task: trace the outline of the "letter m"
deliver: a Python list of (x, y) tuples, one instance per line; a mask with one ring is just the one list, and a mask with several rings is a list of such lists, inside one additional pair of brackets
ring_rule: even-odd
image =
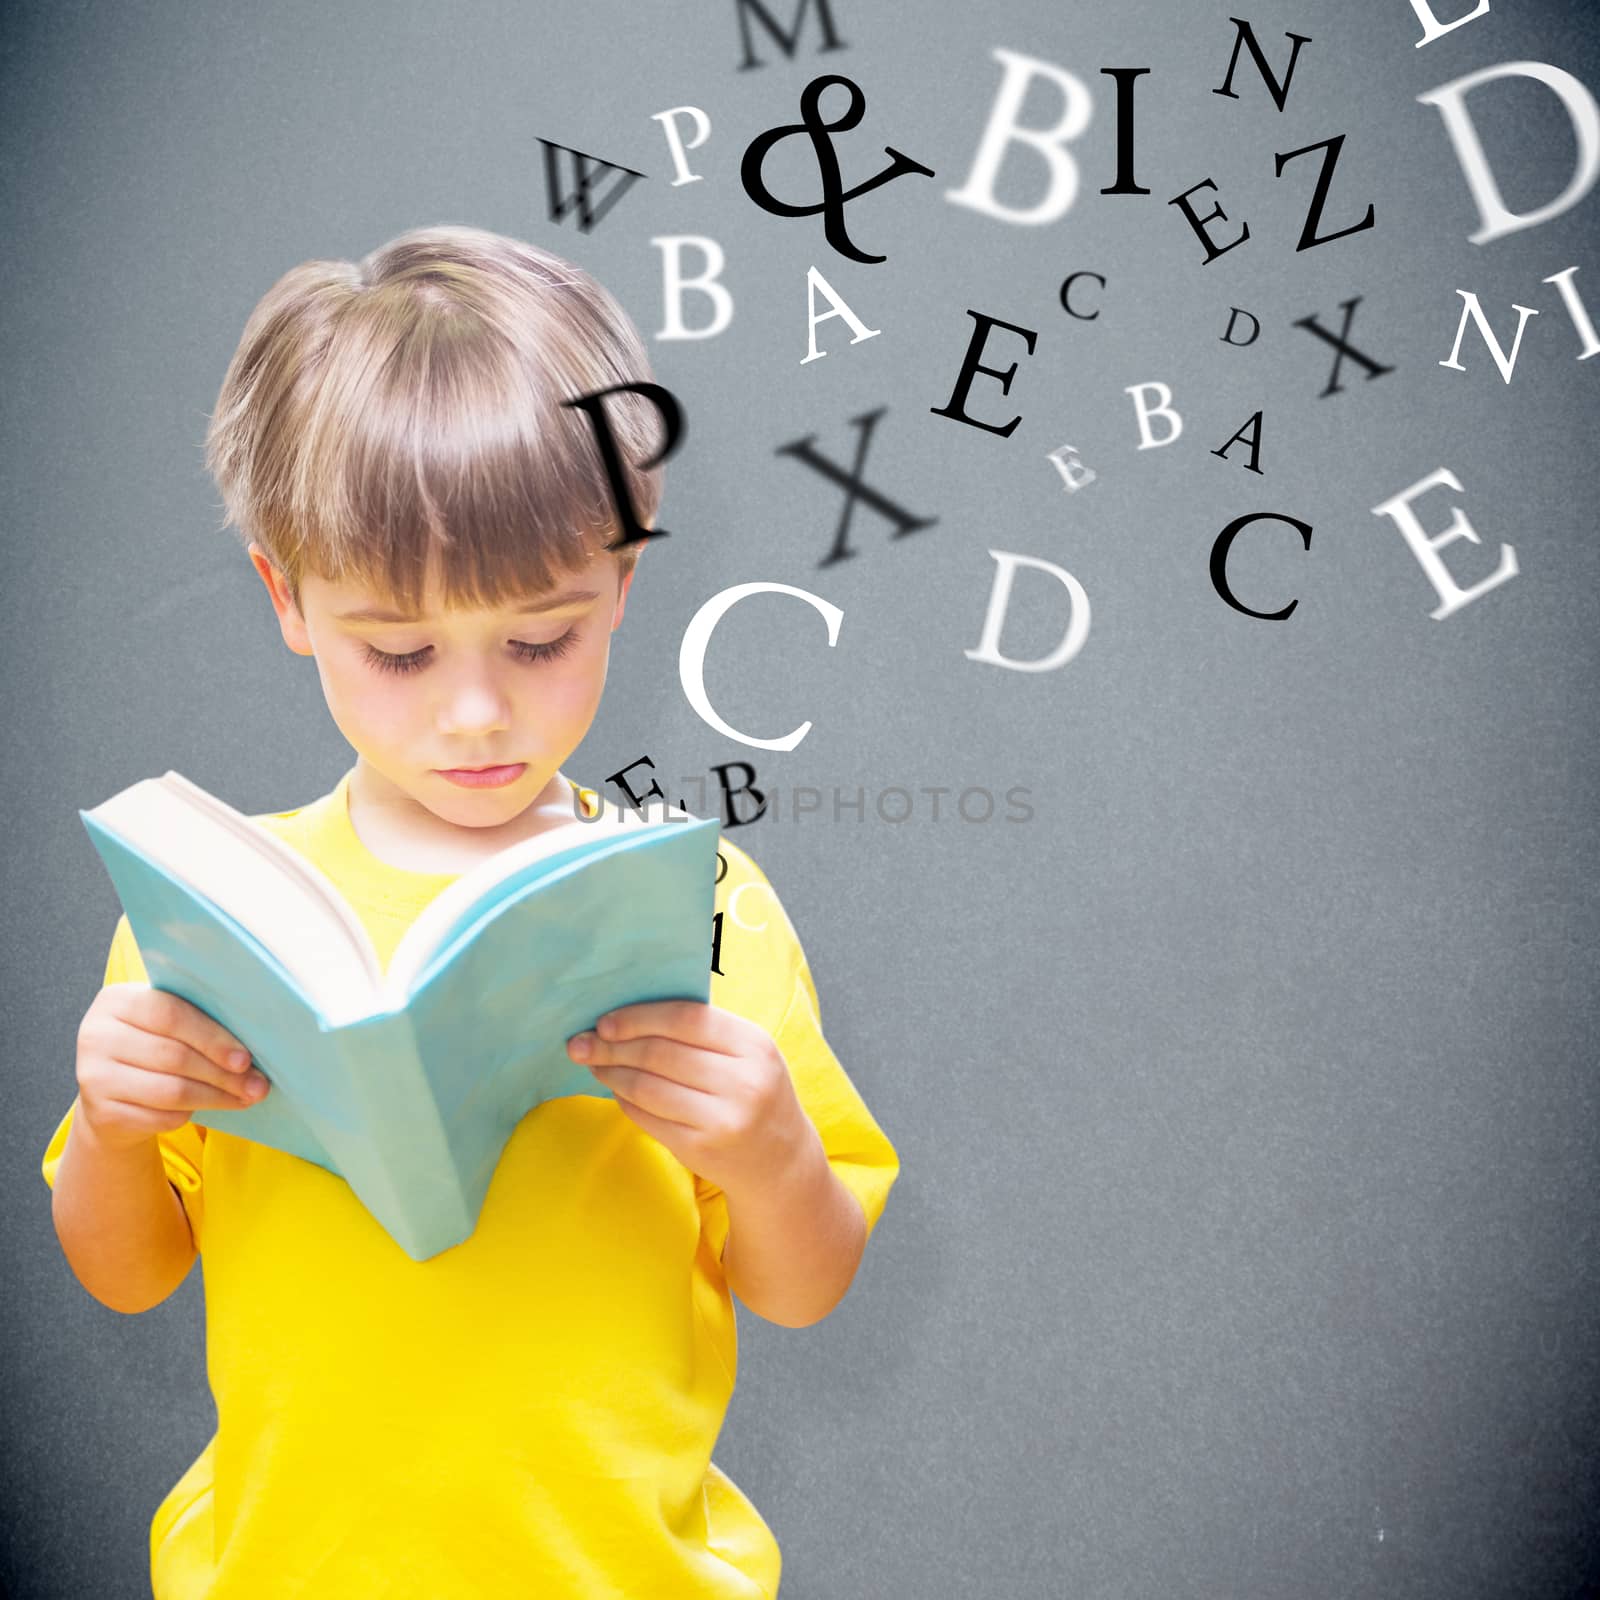
[[(793, 58), (798, 44), (800, 32), (811, 0), (799, 0), (789, 33), (785, 33), (760, 0), (734, 0), (746, 57), (738, 70), (746, 70), (761, 65), (754, 54), (748, 14), (753, 14), (789, 58)], [(827, 0), (815, 0), (824, 40), (819, 52), (844, 48), (837, 37)]]

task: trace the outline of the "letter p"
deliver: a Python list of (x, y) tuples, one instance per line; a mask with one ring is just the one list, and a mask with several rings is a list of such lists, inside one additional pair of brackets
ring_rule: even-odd
[[(675, 187), (701, 180), (701, 175), (690, 172), (686, 157), (688, 151), (699, 148), (709, 136), (711, 131), (710, 119), (702, 109), (691, 105), (684, 105), (651, 115), (652, 119), (661, 123), (677, 175), (671, 186)], [(678, 131), (675, 118), (685, 114), (691, 119), (696, 130), (692, 142), (685, 146)]]

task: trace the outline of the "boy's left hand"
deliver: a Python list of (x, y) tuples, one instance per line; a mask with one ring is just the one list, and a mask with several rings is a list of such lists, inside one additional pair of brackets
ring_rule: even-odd
[[(804, 1151), (816, 1132), (798, 1100), (788, 1068), (770, 1033), (748, 1018), (708, 1003), (688, 999), (629, 1004), (602, 1015), (595, 1027), (568, 1040), (568, 1056), (587, 1065), (598, 1080), (613, 1092), (620, 1110), (691, 1169), (729, 1194), (770, 1182)], [(582, 1053), (579, 1041), (588, 1041), (588, 1054)]]

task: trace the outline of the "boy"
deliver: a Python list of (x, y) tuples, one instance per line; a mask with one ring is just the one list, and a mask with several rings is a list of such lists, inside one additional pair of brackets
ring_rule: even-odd
[[(724, 930), (710, 1001), (623, 1006), (568, 1046), (617, 1097), (572, 1095), (535, 1107), (508, 1141), (472, 1237), (421, 1264), (403, 1254), (334, 1174), (279, 1151), (191, 1123), (193, 1109), (249, 1105), (272, 1088), (231, 1058), (250, 1045), (180, 998), (151, 988), (125, 915), (77, 1039), (77, 1095), (43, 1157), (57, 1232), (74, 1274), (102, 1303), (131, 1314), (165, 1300), (202, 1253), (215, 1435), (158, 1507), (150, 1533), (155, 1600), (704, 1597), (776, 1596), (780, 1550), (757, 1510), (709, 1459), (735, 1382), (734, 1294), (781, 1326), (814, 1324), (844, 1296), (898, 1171), (898, 1158), (821, 1034), (815, 986), (793, 926), (754, 860), (724, 838), (715, 897)], [(228, 370), (208, 436), (208, 460), (293, 652), (314, 657), (331, 717), (358, 757), (329, 795), (255, 819), (312, 860), (352, 903), (384, 961), (422, 907), (485, 854), (609, 804), (559, 771), (592, 724), (643, 541), (610, 549), (618, 524), (588, 417), (561, 401), (650, 374), (639, 335), (610, 296), (581, 270), (529, 245), (463, 226), (412, 230), (358, 263), (313, 260), (285, 274), (254, 311)], [(660, 492), (649, 403), (625, 393), (606, 402), (642, 526), (652, 526)]]

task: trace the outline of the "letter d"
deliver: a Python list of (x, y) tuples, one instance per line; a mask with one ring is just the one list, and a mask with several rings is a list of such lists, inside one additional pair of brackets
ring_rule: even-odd
[[(1600, 174), (1600, 107), (1582, 82), (1564, 70), (1542, 62), (1520, 61), (1497, 64), (1465, 75), (1417, 97), (1418, 102), (1438, 107), (1479, 211), (1482, 225), (1469, 241), (1477, 245), (1537, 225), (1571, 208), (1585, 195)], [(1509, 76), (1529, 77), (1551, 89), (1562, 102), (1573, 128), (1577, 147), (1577, 167), (1566, 189), (1548, 204), (1528, 213), (1515, 213), (1507, 209), (1464, 101), (1467, 92), (1484, 83)]]
[[(989, 549), (988, 553), (998, 564), (978, 647), (962, 650), (965, 658), (1024, 672), (1044, 672), (1061, 667), (1082, 649), (1090, 629), (1090, 601), (1080, 582), (1068, 571), (1044, 559), (1008, 551)], [(1015, 572), (1019, 567), (1040, 570), (1059, 580), (1069, 595), (1070, 617), (1067, 629), (1056, 649), (1047, 656), (1030, 660), (1012, 658), (1001, 653), (1000, 640)]]

